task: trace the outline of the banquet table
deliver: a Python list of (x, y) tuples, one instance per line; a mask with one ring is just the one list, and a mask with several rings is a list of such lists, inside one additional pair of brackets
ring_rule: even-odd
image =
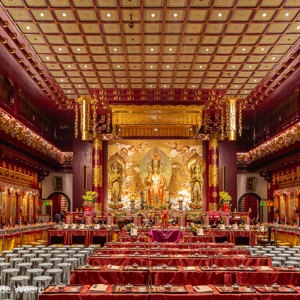
[(250, 266), (272, 266), (272, 261), (271, 257), (265, 257), (237, 255), (232, 256), (230, 255), (224, 255), (220, 256), (214, 256), (210, 257), (210, 266), (214, 265), (221, 266), (237, 266), (241, 265)]

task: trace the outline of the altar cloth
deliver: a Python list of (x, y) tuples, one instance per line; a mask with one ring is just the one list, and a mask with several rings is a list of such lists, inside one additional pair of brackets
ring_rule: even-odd
[(180, 242), (183, 236), (182, 232), (178, 229), (162, 230), (156, 229), (152, 229), (149, 233), (149, 234), (151, 238), (151, 242), (172, 242), (176, 243)]

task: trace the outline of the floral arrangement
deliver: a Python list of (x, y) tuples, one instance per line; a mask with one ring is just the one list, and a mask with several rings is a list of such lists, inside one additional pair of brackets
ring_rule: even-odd
[(229, 194), (229, 193), (225, 191), (221, 191), (220, 193), (219, 191), (220, 200), (220, 204), (224, 204), (226, 203), (230, 205), (232, 205), (228, 203), (232, 200), (232, 198)]
[(199, 227), (198, 225), (193, 223), (192, 225), (191, 223), (190, 230), (194, 233), (196, 233)]
[(96, 192), (94, 191), (87, 191), (85, 195), (82, 196), (82, 197), (84, 201), (83, 206), (90, 205), (90, 207), (93, 203), (95, 199), (94, 199), (96, 195)]

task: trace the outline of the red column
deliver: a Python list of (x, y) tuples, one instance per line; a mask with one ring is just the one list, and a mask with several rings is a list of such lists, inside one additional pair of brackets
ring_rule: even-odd
[(92, 189), (97, 192), (96, 200), (94, 206), (95, 206), (95, 210), (96, 214), (98, 212), (102, 214), (103, 208), (103, 178), (102, 173), (103, 168), (102, 164), (103, 158), (103, 150), (102, 146), (103, 146), (102, 142), (101, 137), (97, 137), (93, 139), (93, 145), (92, 164), (93, 172)]
[(214, 211), (218, 210), (219, 194), (219, 146), (218, 135), (214, 134), (210, 136), (208, 154), (208, 159), (209, 167), (208, 174), (209, 178), (208, 187), (208, 197), (209, 205), (208, 207), (210, 211)]

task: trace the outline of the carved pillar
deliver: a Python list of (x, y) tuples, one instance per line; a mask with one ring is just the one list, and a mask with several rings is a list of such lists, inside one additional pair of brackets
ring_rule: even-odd
[(103, 159), (103, 147), (102, 141), (100, 136), (99, 136), (93, 139), (93, 149), (92, 162), (93, 174), (92, 172), (93, 180), (92, 187), (93, 191), (97, 192), (96, 199), (94, 205), (96, 214), (98, 212), (102, 214), (103, 208), (103, 178), (102, 173), (103, 167), (102, 163)]
[(215, 211), (218, 209), (219, 193), (219, 146), (218, 135), (213, 133), (210, 137), (209, 144), (208, 158), (209, 166), (209, 171), (208, 169), (209, 174), (208, 195), (209, 207), (208, 207), (210, 211)]

